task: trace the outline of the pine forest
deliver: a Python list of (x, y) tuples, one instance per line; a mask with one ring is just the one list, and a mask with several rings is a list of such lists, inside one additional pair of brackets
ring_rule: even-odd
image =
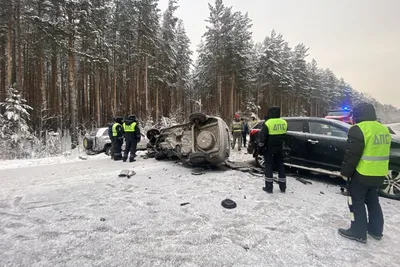
[(235, 112), (254, 113), (263, 118), (270, 106), (281, 106), (283, 116), (322, 116), (332, 107), (343, 105), (353, 105), (364, 100), (373, 103), (378, 111), (378, 116), (385, 122), (400, 122), (400, 110), (390, 105), (381, 104), (371, 96), (359, 92), (343, 79), (337, 76), (326, 66), (321, 66), (309, 56), (309, 48), (304, 44), (289, 44), (282, 35), (274, 30), (260, 43), (254, 42), (252, 35), (252, 22), (248, 14), (224, 5), (223, 0), (217, 0), (209, 6), (209, 17), (205, 19), (205, 31), (197, 50), (198, 57), (193, 61), (194, 53), (183, 22), (176, 14), (179, 4), (178, 0), (169, 0), (167, 10), (160, 10), (157, 0), (0, 0), (0, 140), (10, 142), (16, 147), (21, 138), (37, 138), (39, 143), (45, 145), (48, 130), (71, 136), (72, 145), (76, 143), (83, 130), (105, 126), (116, 116), (136, 115), (141, 122), (156, 125), (163, 118), (175, 118), (177, 122), (185, 121), (191, 112), (201, 112), (220, 116), (229, 123)]

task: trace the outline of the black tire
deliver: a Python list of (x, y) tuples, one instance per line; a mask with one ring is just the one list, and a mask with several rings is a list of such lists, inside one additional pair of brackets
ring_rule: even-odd
[(87, 150), (91, 150), (93, 147), (93, 139), (85, 137), (84, 136), (83, 143), (83, 147)]
[(160, 134), (160, 130), (153, 128), (149, 130), (148, 130), (146, 134), (147, 139), (152, 143), (154, 142), (155, 137), (159, 135)]
[(202, 152), (194, 152), (189, 155), (189, 163), (193, 165), (202, 165), (207, 164), (207, 154), (206, 154)]
[(194, 113), (190, 115), (189, 118), (190, 123), (198, 125), (204, 124), (207, 120), (207, 115), (206, 115), (203, 113)]
[(256, 150), (254, 155), (256, 163), (256, 166), (260, 168), (265, 168), (265, 159), (263, 154), (262, 153), (260, 154), (258, 150)]
[(112, 155), (111, 154), (111, 145), (107, 145), (105, 148), (105, 154), (108, 156)]
[(162, 152), (157, 152), (154, 154), (154, 158), (157, 160), (162, 160), (166, 158), (166, 155)]
[(389, 172), (385, 179), (384, 183), (379, 189), (379, 195), (383, 197), (390, 198), (388, 199), (400, 200), (400, 172), (399, 168), (398, 168), (391, 166), (389, 168)]
[(226, 199), (222, 201), (221, 204), (224, 208), (229, 209), (233, 209), (237, 207), (236, 201), (235, 203), (234, 201), (230, 199)]

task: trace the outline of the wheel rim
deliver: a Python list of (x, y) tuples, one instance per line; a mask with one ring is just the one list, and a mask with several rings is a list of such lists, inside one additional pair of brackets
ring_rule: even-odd
[(263, 155), (259, 154), (257, 154), (257, 159), (260, 166), (260, 167), (264, 167), (265, 163), (265, 160)]
[(383, 185), (381, 186), (381, 190), (385, 193), (389, 195), (394, 195), (392, 196), (400, 195), (400, 175), (398, 171), (389, 170), (388, 174), (385, 179)]

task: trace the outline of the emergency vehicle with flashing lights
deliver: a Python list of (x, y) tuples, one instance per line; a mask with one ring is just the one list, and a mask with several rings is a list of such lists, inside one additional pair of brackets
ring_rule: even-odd
[(342, 108), (334, 109), (330, 110), (326, 116), (324, 117), (327, 119), (332, 119), (341, 121), (350, 124), (354, 124), (352, 110), (348, 107), (344, 107)]

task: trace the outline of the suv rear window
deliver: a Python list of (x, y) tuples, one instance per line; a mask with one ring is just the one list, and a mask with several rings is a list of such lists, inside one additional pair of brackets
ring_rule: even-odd
[(345, 111), (339, 110), (337, 111), (330, 111), (327, 116), (348, 116), (350, 115), (350, 111)]

